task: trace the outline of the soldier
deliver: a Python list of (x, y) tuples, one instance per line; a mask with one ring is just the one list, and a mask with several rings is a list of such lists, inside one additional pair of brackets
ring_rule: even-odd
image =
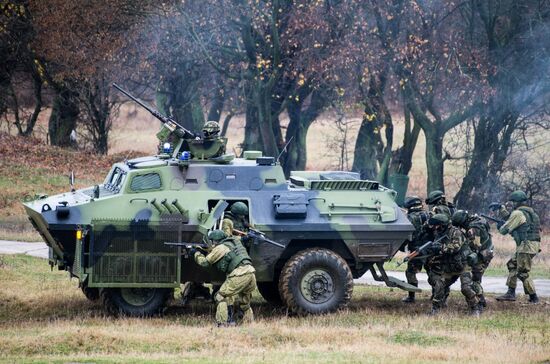
[[(509, 274), (507, 281), (508, 290), (506, 294), (495, 298), (499, 301), (515, 301), (516, 297), (515, 292), (518, 278), (522, 281), (525, 294), (529, 294), (529, 303), (538, 303), (538, 298), (532, 278), (528, 275), (531, 269), (532, 260), (540, 251), (540, 243), (541, 239), (540, 230), (540, 220), (538, 216), (531, 207), (527, 206), (527, 196), (523, 191), (519, 190), (511, 193), (508, 201), (512, 201), (514, 209), (510, 214), (505, 207), (497, 204), (501, 218), (507, 219), (505, 223), (499, 227), (499, 232), (504, 235), (511, 234), (516, 244), (516, 251), (514, 255), (507, 263)], [(490, 204), (494, 208), (495, 204)]]
[(250, 305), (252, 293), (256, 288), (255, 270), (251, 263), (251, 259), (243, 246), (237, 238), (227, 236), (222, 230), (214, 230), (208, 233), (208, 237), (215, 245), (211, 252), (205, 256), (199, 251), (192, 249), (189, 254), (194, 257), (195, 262), (202, 267), (206, 268), (212, 266), (226, 274), (226, 279), (217, 293), (214, 298), (217, 303), (216, 316), (216, 321), (219, 326), (234, 325), (237, 317), (241, 314), (244, 321), (253, 321), (253, 312)]
[(481, 307), (486, 307), (486, 301), (483, 293), (482, 280), (483, 275), (490, 263), (493, 257), (493, 244), (490, 232), (490, 227), (485, 219), (474, 214), (471, 214), (464, 210), (457, 210), (452, 217), (452, 224), (457, 227), (462, 228), (469, 243), (470, 249), (476, 254), (471, 259), (470, 263), (472, 270), (472, 274), (473, 284)]
[(428, 196), (425, 201), (430, 207), (430, 211), (434, 214), (443, 214), (447, 215), (450, 220), (454, 211), (454, 205), (446, 201), (446, 197), (443, 191), (437, 190), (433, 190), (435, 191), (430, 192)]
[(441, 238), (438, 242), (434, 242), (432, 246), (432, 250), (435, 254), (431, 265), (430, 274), (431, 283), (433, 286), (432, 309), (431, 314), (434, 315), (438, 313), (441, 308), (445, 306), (445, 302), (449, 287), (458, 279), (460, 279), (461, 285), (461, 291), (464, 296), (469, 307), (472, 315), (479, 315), (480, 310), (476, 293), (473, 288), (471, 269), (467, 263), (467, 257), (471, 252), (469, 248), (464, 235), (461, 230), (451, 225), (450, 220), (446, 214), (436, 214), (429, 219), (428, 224), (432, 227), (436, 241)]
[(207, 121), (204, 125), (202, 130), (204, 138), (205, 139), (215, 139), (219, 137), (220, 129), (219, 123), (215, 121)]
[[(425, 239), (425, 232), (424, 227), (429, 218), (429, 214), (423, 210), (422, 200), (416, 196), (410, 196), (406, 198), (403, 206), (407, 209), (407, 217), (413, 225), (415, 229), (412, 236), (412, 240), (407, 242), (408, 250), (412, 252), (422, 245), (428, 239)], [(405, 272), (408, 283), (418, 288), (418, 281), (416, 276), (422, 269), (424, 262), (422, 259), (412, 259), (407, 262), (407, 268)], [(409, 292), (407, 297), (405, 297), (402, 301), (406, 303), (415, 303), (415, 292)]]
[(250, 226), (248, 219), (249, 210), (246, 204), (240, 201), (236, 201), (238, 202), (234, 202), (230, 208), (230, 212), (225, 213), (222, 223), (222, 229), (227, 236), (239, 235), (234, 233), (234, 229), (238, 230), (242, 232), (247, 233)]

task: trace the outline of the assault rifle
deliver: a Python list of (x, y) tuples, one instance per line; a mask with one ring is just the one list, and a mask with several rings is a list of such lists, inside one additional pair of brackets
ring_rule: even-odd
[[(131, 99), (144, 108), (152, 115), (163, 123), (163, 127), (167, 129), (168, 133), (171, 132), (175, 132), (178, 137), (183, 138), (200, 138), (200, 136), (193, 132), (185, 128), (173, 119), (169, 117), (164, 116), (157, 110), (146, 104), (132, 95), (128, 92), (115, 83), (113, 83), (113, 87)], [(161, 139), (167, 137), (167, 133), (163, 133), (163, 130), (156, 135)]]
[(202, 252), (206, 252), (209, 248), (210, 250), (210, 245), (205, 243), (198, 243), (176, 242), (164, 242), (164, 245), (168, 246), (177, 247), (182, 247), (185, 251), (186, 258), (187, 257), (189, 257), (189, 251), (192, 249), (201, 250)]
[(496, 223), (497, 225), (497, 227), (499, 227), (505, 224), (505, 222), (504, 220), (492, 217), (485, 214), (480, 214), (480, 216), (481, 216), (488, 220)]
[(244, 236), (266, 242), (270, 244), (278, 247), (284, 249), (285, 247), (284, 245), (269, 239), (265, 236), (265, 234), (258, 230), (251, 228), (250, 227), (248, 233), (235, 229), (233, 229), (233, 232), (238, 235), (244, 237)]
[(435, 244), (440, 242), (443, 238), (447, 237), (447, 235), (444, 235), (439, 238), (433, 241), (429, 241), (418, 248), (414, 251), (409, 253), (401, 262), (398, 262), (396, 266), (399, 266), (424, 254), (426, 254), (429, 249)]

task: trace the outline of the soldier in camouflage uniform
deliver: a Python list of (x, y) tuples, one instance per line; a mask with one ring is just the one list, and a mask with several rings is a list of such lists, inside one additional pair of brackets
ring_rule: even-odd
[(513, 203), (514, 209), (510, 214), (502, 204), (498, 206), (501, 218), (506, 219), (505, 223), (499, 227), (499, 232), (504, 235), (509, 234), (513, 237), (516, 243), (516, 253), (507, 263), (509, 274), (507, 281), (508, 292), (501, 296), (495, 298), (499, 301), (516, 301), (515, 292), (518, 278), (522, 281), (525, 294), (529, 294), (529, 302), (534, 303), (538, 303), (538, 298), (532, 278), (528, 275), (531, 269), (532, 260), (540, 251), (540, 243), (541, 239), (540, 230), (540, 219), (533, 209), (526, 204), (527, 198), (526, 194), (522, 191), (513, 191), (508, 199)]
[[(411, 253), (427, 241), (424, 227), (429, 218), (429, 214), (423, 210), (422, 200), (416, 196), (410, 196), (405, 199), (404, 206), (407, 210), (407, 216), (415, 228), (411, 240), (407, 242), (407, 247)], [(420, 272), (424, 264), (424, 259), (412, 259), (407, 262), (407, 268), (405, 272), (408, 283), (418, 288), (418, 282), (416, 274)], [(407, 297), (405, 297), (402, 301), (406, 303), (415, 303), (415, 292), (409, 292)]]
[(216, 320), (218, 326), (235, 324), (235, 318), (241, 313), (244, 321), (252, 321), (254, 317), (252, 309), (250, 305), (252, 293), (256, 288), (255, 270), (251, 263), (251, 259), (239, 239), (232, 237), (227, 237), (223, 231), (219, 230), (213, 230), (208, 234), (208, 238), (213, 241), (215, 245), (211, 252), (205, 256), (200, 252), (195, 250), (190, 252), (197, 264), (205, 268), (213, 266), (222, 272), (226, 274), (226, 279), (214, 297), (217, 303)]
[(225, 213), (224, 218), (222, 222), (222, 229), (227, 236), (231, 236), (236, 235), (234, 229), (238, 230), (242, 232), (247, 233), (250, 226), (248, 219), (249, 210), (246, 204), (240, 201), (238, 201), (233, 203), (231, 207), (229, 212)]
[(454, 205), (451, 203), (446, 201), (446, 196), (442, 191), (438, 190), (433, 190), (435, 191), (430, 192), (428, 196), (425, 201), (429, 206), (430, 213), (437, 214), (443, 214), (447, 215), (450, 220), (454, 212)]
[(470, 248), (475, 254), (469, 262), (472, 268), (472, 275), (474, 286), (479, 302), (482, 307), (486, 307), (486, 301), (483, 294), (482, 279), (483, 275), (490, 263), (493, 257), (493, 245), (490, 231), (490, 227), (485, 219), (476, 215), (463, 210), (457, 210), (452, 217), (452, 224), (457, 227), (462, 228), (469, 243)]
[(446, 214), (436, 214), (429, 219), (428, 224), (433, 228), (435, 240), (442, 239), (432, 245), (432, 251), (434, 255), (431, 268), (431, 279), (433, 287), (432, 308), (431, 314), (436, 315), (441, 308), (445, 306), (445, 302), (449, 287), (458, 279), (460, 279), (461, 285), (461, 291), (473, 315), (479, 315), (480, 310), (476, 293), (473, 287), (471, 269), (467, 263), (467, 257), (471, 252), (469, 248), (464, 235), (461, 230), (451, 225), (450, 220)]

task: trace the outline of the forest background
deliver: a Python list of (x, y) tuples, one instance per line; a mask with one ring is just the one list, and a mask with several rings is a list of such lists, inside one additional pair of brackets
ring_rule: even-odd
[(39, 138), (52, 145), (102, 154), (120, 150), (119, 141), (126, 138), (131, 149), (140, 150), (142, 130), (151, 130), (151, 139), (159, 123), (145, 117), (110, 86), (115, 81), (191, 130), (200, 130), (206, 120), (217, 120), (222, 126), (222, 134), (231, 136), (230, 148), (238, 154), (243, 150), (261, 150), (267, 155), (277, 156), (290, 141), (280, 160), (287, 176), (291, 170), (321, 168), (351, 170), (386, 184), (393, 175), (409, 175), (413, 167), (422, 176), (421, 183), (412, 181), (412, 191), (424, 195), (433, 189), (450, 190), (458, 207), (478, 211), (492, 201), (504, 201), (510, 190), (525, 189), (531, 202), (547, 223), (550, 198), (550, 56), (550, 0), (466, 0), (462, 1), (396, 0), (389, 1), (325, 0), (312, 1), (286, 0), (191, 0), (175, 1), (125, 0), (84, 1), (50, 0), (0, 0), (0, 109), (1, 131), (14, 135)]

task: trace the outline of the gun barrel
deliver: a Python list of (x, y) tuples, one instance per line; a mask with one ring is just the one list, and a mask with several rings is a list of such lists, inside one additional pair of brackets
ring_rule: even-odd
[(506, 222), (503, 220), (499, 219), (489, 216), (485, 214), (481, 214), (479, 215), (489, 220), (499, 224), (503, 224)]
[(194, 138), (198, 136), (181, 125), (171, 118), (164, 116), (158, 111), (132, 95), (117, 84), (113, 82), (112, 86), (122, 93), (141, 106), (145, 109), (164, 124), (169, 124), (167, 125), (173, 124), (172, 129), (176, 127), (185, 133), (189, 135)]

